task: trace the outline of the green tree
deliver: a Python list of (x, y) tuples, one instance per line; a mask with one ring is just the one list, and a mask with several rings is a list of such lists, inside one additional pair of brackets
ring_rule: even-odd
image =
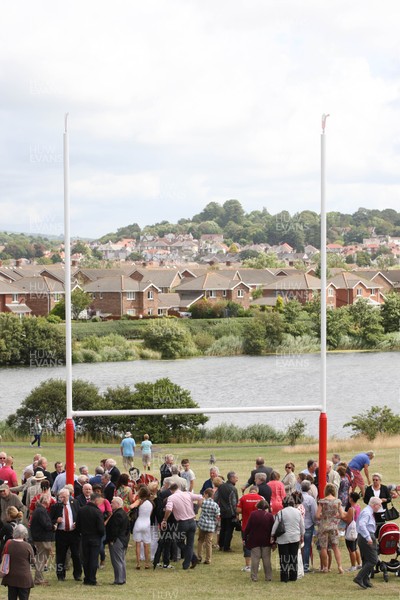
[[(79, 288), (75, 288), (71, 293), (71, 318), (77, 320), (79, 317), (80, 313), (90, 306), (92, 300), (90, 295)], [(63, 296), (59, 301), (50, 313), (59, 317), (63, 320), (65, 320), (65, 299)]]
[(285, 332), (294, 336), (301, 336), (305, 334), (312, 334), (312, 328), (309, 315), (304, 309), (301, 303), (297, 300), (293, 300), (284, 304), (283, 313)]
[(391, 332), (396, 332), (400, 331), (400, 293), (392, 292), (386, 295), (385, 301), (380, 308), (383, 326), (386, 333)]
[[(66, 417), (66, 384), (64, 380), (58, 379), (50, 379), (41, 383), (38, 387), (34, 388), (22, 403), (18, 410), (7, 418), (7, 425), (23, 433), (29, 433), (30, 424), (38, 414), (42, 423), (50, 432), (57, 433), (63, 430)], [(73, 381), (72, 392), (73, 410), (94, 410), (112, 407), (105, 403), (94, 384), (79, 379)], [(95, 439), (100, 433), (108, 434), (107, 425), (109, 419), (102, 417), (79, 417), (74, 420), (79, 431), (90, 433)]]
[(276, 255), (272, 253), (259, 253), (256, 258), (250, 258), (243, 261), (243, 267), (248, 268), (263, 269), (270, 268), (283, 267), (286, 265), (282, 261), (278, 261)]
[(89, 250), (87, 246), (84, 242), (78, 241), (71, 249), (71, 255), (74, 254), (80, 254), (87, 255), (89, 251)]
[(360, 299), (349, 307), (349, 312), (351, 319), (351, 328), (350, 332), (351, 336), (361, 340), (363, 346), (369, 348), (375, 348), (383, 338), (383, 329), (380, 311), (368, 304), (366, 300)]
[(331, 309), (327, 309), (327, 322), (326, 326), (327, 330), (327, 344), (329, 348), (336, 349), (340, 344), (341, 338), (348, 333), (351, 324), (347, 306), (333, 310)]
[(250, 355), (260, 355), (266, 350), (266, 328), (263, 320), (255, 318), (247, 322), (243, 332), (243, 353)]
[(289, 445), (293, 446), (297, 443), (295, 442), (304, 435), (306, 428), (306, 422), (302, 419), (298, 419), (291, 423), (288, 427), (286, 431), (286, 437), (289, 441)]
[(351, 427), (353, 431), (353, 436), (365, 435), (370, 440), (374, 440), (378, 434), (383, 434), (396, 435), (400, 434), (400, 415), (394, 414), (391, 409), (386, 406), (373, 406), (367, 411), (352, 417), (351, 421), (344, 424), (344, 427)]
[(222, 207), (223, 209), (223, 213), (218, 222), (222, 227), (231, 221), (240, 225), (242, 224), (244, 217), (244, 211), (240, 202), (236, 199), (232, 199), (225, 202)]
[[(141, 382), (137, 383), (133, 392), (129, 387), (109, 388), (105, 395), (106, 402), (116, 409), (166, 409), (199, 408), (198, 404), (193, 401), (189, 391), (173, 383), (168, 378), (158, 379), (155, 383)], [(136, 431), (140, 434), (146, 432), (160, 443), (167, 443), (173, 441), (184, 441), (191, 438), (198, 433), (199, 427), (208, 421), (208, 417), (202, 414), (194, 415), (172, 415), (121, 417), (115, 419), (122, 431), (129, 429)]]
[(167, 359), (173, 359), (196, 354), (196, 349), (189, 331), (182, 325), (175, 320), (167, 320), (160, 319), (149, 322), (143, 334), (144, 343), (146, 347), (157, 351), (161, 353), (162, 358)]

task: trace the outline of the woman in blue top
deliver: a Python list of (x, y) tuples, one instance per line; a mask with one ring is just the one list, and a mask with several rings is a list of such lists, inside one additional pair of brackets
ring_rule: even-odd
[(152, 443), (149, 439), (149, 435), (148, 434), (144, 434), (144, 438), (141, 444), (142, 460), (143, 466), (145, 470), (150, 470), (151, 468), (151, 455)]

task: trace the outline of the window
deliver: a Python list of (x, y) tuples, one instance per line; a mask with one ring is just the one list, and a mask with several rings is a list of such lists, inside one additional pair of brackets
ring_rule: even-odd
[(59, 293), (55, 293), (54, 292), (53, 297), (55, 303), (59, 302), (60, 298), (60, 294)]
[(243, 298), (244, 296), (244, 290), (242, 289), (238, 289), (237, 292), (237, 297), (239, 298)]
[(103, 298), (103, 293), (100, 292), (99, 295), (99, 299), (102, 300)]
[(95, 300), (96, 298), (96, 293), (92, 293), (92, 299)]
[(377, 290), (378, 289), (374, 288), (371, 290), (371, 295), (375, 296), (377, 292)]
[(158, 316), (163, 316), (164, 314), (164, 313), (163, 309), (159, 308), (158, 311)]
[(214, 290), (210, 290), (209, 293), (209, 297), (212, 298), (216, 298), (216, 291)]
[(150, 316), (152, 316), (153, 312), (153, 309), (149, 308), (147, 311), (147, 315)]
[(135, 316), (136, 314), (136, 310), (134, 309), (128, 309), (127, 312), (128, 315), (131, 316)]
[(362, 288), (357, 288), (357, 293), (356, 291), (357, 296), (361, 296), (363, 295), (363, 291)]
[(12, 302), (14, 303), (18, 303), (18, 294), (12, 294)]
[(225, 290), (222, 291), (222, 296), (225, 297), (227, 296), (227, 291)]
[(153, 291), (151, 290), (150, 289), (147, 293), (147, 298), (148, 300), (152, 300), (154, 299), (153, 295)]
[(135, 292), (127, 292), (127, 300), (135, 300)]
[(329, 297), (333, 297), (334, 295), (334, 291), (332, 287), (328, 288), (328, 295)]

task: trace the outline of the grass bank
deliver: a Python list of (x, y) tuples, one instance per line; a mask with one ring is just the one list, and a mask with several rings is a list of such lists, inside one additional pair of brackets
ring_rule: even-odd
[[(248, 573), (240, 572), (243, 565), (242, 547), (239, 533), (234, 533), (233, 554), (214, 552), (212, 565), (199, 565), (193, 570), (183, 571), (179, 562), (174, 570), (136, 571), (132, 543), (127, 552), (127, 586), (123, 590), (123, 596), (153, 600), (173, 599), (182, 600), (190, 599), (197, 600), (215, 596), (223, 600), (242, 600), (251, 596), (276, 598), (284, 596), (285, 600), (321, 598), (328, 600), (337, 597), (353, 600), (360, 597), (361, 593), (352, 581), (353, 576), (350, 572), (340, 576), (333, 571), (326, 575), (314, 573), (294, 583), (280, 584), (279, 578), (277, 552), (273, 556), (273, 581), (268, 583), (261, 580), (256, 583), (251, 582)], [(289, 447), (241, 444), (216, 444), (209, 442), (199, 445), (179, 445), (157, 446), (157, 440), (153, 440), (156, 450), (154, 454), (153, 473), (157, 474), (165, 452), (172, 452), (178, 461), (187, 456), (196, 475), (196, 492), (208, 476), (210, 452), (216, 455), (217, 463), (223, 473), (235, 469), (239, 476), (239, 485), (245, 481), (254, 465), (255, 456), (263, 455), (267, 463), (282, 473), (285, 462), (290, 458), (296, 465), (296, 472), (303, 469), (308, 459), (315, 456), (317, 451), (315, 444), (296, 447)], [(329, 451), (339, 452), (344, 459), (350, 459), (356, 452), (372, 448), (377, 448), (377, 455), (372, 464), (372, 471), (382, 472), (385, 483), (399, 482), (399, 438), (380, 438), (371, 443), (362, 439), (346, 440), (329, 440)], [(34, 588), (30, 597), (34, 600), (70, 600), (71, 596), (88, 599), (108, 599), (115, 596), (110, 585), (113, 580), (112, 570), (108, 557), (105, 569), (99, 572), (98, 579), (101, 585), (92, 590), (73, 580), (71, 571), (67, 571), (67, 583), (58, 583), (52, 565), (47, 577), (50, 583), (48, 588)], [(78, 465), (87, 464), (91, 474), (101, 458), (109, 456), (116, 458), (118, 465), (122, 469), (118, 444), (94, 444), (89, 446), (77, 444), (75, 456)], [(26, 443), (9, 443), (4, 437), (1, 446), (15, 457), (15, 467), (19, 477), (24, 466), (31, 463), (34, 450)], [(376, 576), (372, 593), (373, 599), (386, 600), (399, 600), (399, 580), (390, 575), (389, 583), (383, 583), (382, 576)], [(50, 443), (44, 438), (42, 452), (51, 463), (64, 458), (64, 448), (62, 443)], [(348, 555), (341, 539), (341, 548), (344, 566), (349, 566)], [(400, 502), (396, 500), (396, 506), (400, 510)], [(139, 457), (135, 463), (140, 466), (141, 462)]]

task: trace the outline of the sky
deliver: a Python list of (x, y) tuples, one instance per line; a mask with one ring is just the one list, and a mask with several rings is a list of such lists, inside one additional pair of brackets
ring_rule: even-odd
[(134, 222), (142, 226), (165, 220), (173, 222), (200, 212), (207, 203), (238, 199), (246, 212), (266, 208), (272, 215), (286, 208), (292, 213), (306, 209), (319, 211), (321, 114), (330, 113), (326, 127), (327, 209), (350, 213), (361, 207), (400, 210), (400, 11), (395, 0), (332, 0), (158, 0), (70, 1), (25, 0), (3, 4), (0, 31), (0, 230), (58, 235), (63, 232), (63, 149), (64, 113), (69, 112), (71, 235), (95, 238)]

